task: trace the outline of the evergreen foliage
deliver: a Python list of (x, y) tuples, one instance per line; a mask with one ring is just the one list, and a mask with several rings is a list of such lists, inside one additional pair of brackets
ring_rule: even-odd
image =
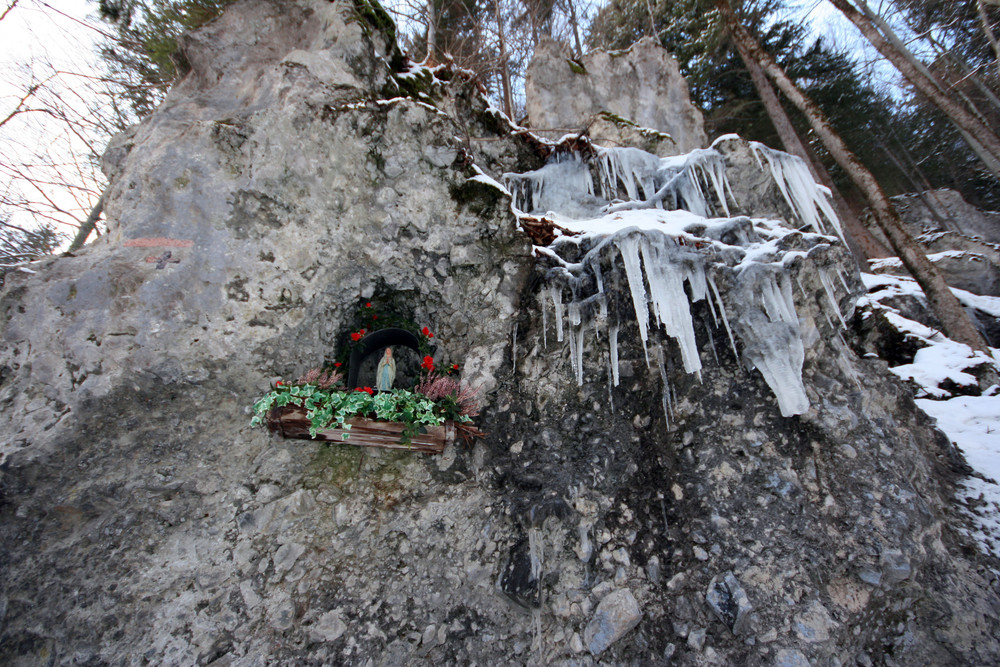
[(13, 269), (16, 265), (28, 262), (53, 252), (63, 240), (62, 236), (50, 225), (44, 225), (36, 229), (25, 229), (8, 223), (9, 217), (5, 216), (0, 221), (0, 288), (4, 283), (7, 272)]
[(118, 39), (105, 45), (102, 54), (112, 75), (124, 85), (125, 92), (135, 113), (141, 117), (151, 112), (165, 95), (169, 87), (183, 68), (183, 64), (178, 60), (178, 37), (183, 33), (201, 26), (220, 15), (224, 8), (235, 0), (99, 0), (98, 9), (101, 17), (114, 25)]

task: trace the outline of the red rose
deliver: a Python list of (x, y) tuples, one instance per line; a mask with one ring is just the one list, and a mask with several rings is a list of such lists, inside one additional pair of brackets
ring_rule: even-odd
[(367, 387), (360, 388), (356, 388), (357, 393), (358, 392), (362, 392), (367, 393), (372, 396), (374, 390), (370, 387), (365, 386)]
[(360, 335), (361, 333), (362, 335), (366, 333), (366, 329), (361, 329), (360, 331)]
[(459, 369), (459, 365), (457, 364), (453, 364), (452, 368), (453, 370), (457, 370)]
[(425, 336), (429, 338), (433, 338), (434, 334), (430, 332), (429, 328), (425, 326), (421, 331), (421, 333)]
[(367, 302), (366, 305), (367, 308), (371, 308), (372, 306), (373, 305), (369, 302)]
[(335, 362), (334, 367), (340, 368), (339, 367), (343, 364), (340, 362)]
[(351, 337), (352, 341), (356, 342), (360, 340), (362, 336), (362, 334), (357, 332), (353, 332), (352, 334), (351, 332)]
[(430, 356), (425, 356), (421, 365), (424, 368), (428, 370), (433, 370), (434, 366), (433, 358)]
[(280, 380), (276, 382), (276, 386), (282, 386), (284, 384), (283, 381)]

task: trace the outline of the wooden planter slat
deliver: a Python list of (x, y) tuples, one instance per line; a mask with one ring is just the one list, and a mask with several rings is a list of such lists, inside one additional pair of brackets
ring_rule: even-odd
[(338, 428), (328, 429), (318, 432), (315, 438), (309, 435), (310, 423), (306, 416), (306, 409), (299, 406), (284, 406), (272, 409), (268, 414), (267, 421), (269, 429), (287, 438), (314, 440), (361, 446), (409, 450), (437, 454), (442, 453), (446, 445), (455, 441), (455, 422), (449, 421), (442, 425), (425, 427), (426, 433), (415, 434), (409, 444), (400, 442), (404, 428), (402, 423), (377, 421), (361, 418), (347, 420), (351, 426), (348, 439), (343, 439), (344, 429)]

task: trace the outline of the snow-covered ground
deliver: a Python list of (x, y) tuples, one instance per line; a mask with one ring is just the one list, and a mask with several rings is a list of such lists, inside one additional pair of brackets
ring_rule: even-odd
[[(894, 327), (927, 345), (916, 354), (913, 362), (890, 369), (904, 380), (914, 380), (918, 388), (916, 403), (922, 410), (937, 421), (937, 425), (962, 452), (976, 475), (961, 482), (957, 499), (972, 517), (976, 528), (973, 533), (986, 550), (1000, 557), (1000, 434), (1000, 386), (994, 385), (978, 396), (953, 396), (938, 384), (949, 379), (958, 384), (975, 384), (975, 379), (966, 371), (972, 366), (983, 363), (999, 363), (1000, 351), (994, 349), (992, 358), (948, 339), (943, 334), (904, 317), (879, 300), (890, 296), (909, 295), (923, 298), (922, 292), (913, 279), (896, 276), (862, 274), (869, 293), (858, 306), (866, 302), (883, 310)], [(1000, 316), (1000, 298), (974, 295), (960, 290), (952, 290), (965, 305), (974, 306), (991, 314)]]

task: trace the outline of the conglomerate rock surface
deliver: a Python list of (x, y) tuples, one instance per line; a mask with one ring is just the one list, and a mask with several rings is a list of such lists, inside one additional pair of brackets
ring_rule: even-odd
[[(803, 334), (807, 412), (785, 419), (760, 375), (737, 359), (703, 301), (693, 307), (702, 377), (684, 374), (665, 338), (665, 377), (647, 365), (635, 323), (623, 322), (619, 338), (620, 385), (612, 387), (600, 353), (584, 355), (585, 382), (578, 383), (542, 298), (547, 267), (518, 228), (506, 193), (481, 176), (539, 167), (537, 149), (480, 104), (470, 83), (434, 84), (438, 108), (399, 93), (384, 16), (368, 3), (246, 0), (184, 42), (191, 70), (157, 113), (109, 147), (109, 233), (74, 256), (52, 259), (7, 283), (0, 302), (0, 431), (4, 448), (0, 482), (0, 656), (6, 664), (781, 664), (990, 664), (1000, 657), (996, 569), (963, 536), (949, 499), (960, 462), (881, 362), (853, 356), (829, 300), (848, 316), (860, 287), (846, 251), (835, 239), (803, 242), (794, 301)], [(249, 426), (248, 406), (278, 377), (291, 378), (329, 358), (352, 326), (354, 308), (367, 300), (387, 304), (435, 330), (442, 351), (482, 391), (484, 439), (436, 457), (281, 439)], [(780, 197), (762, 176), (755, 186), (733, 183), (746, 215), (781, 215)], [(755, 172), (747, 153), (726, 154), (734, 171)], [(830, 297), (818, 277), (820, 269), (842, 275)], [(661, 397), (666, 380), (674, 398), (669, 416)], [(628, 290), (609, 276), (606, 290)]]

